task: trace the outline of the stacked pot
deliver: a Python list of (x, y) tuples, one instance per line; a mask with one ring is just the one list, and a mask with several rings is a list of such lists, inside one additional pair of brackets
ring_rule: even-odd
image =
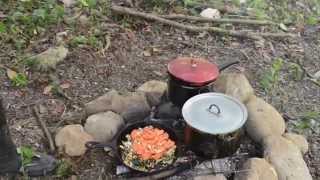
[(168, 72), (169, 76), (168, 85), (168, 97), (171, 102), (182, 109), (182, 115), (187, 125), (185, 129), (185, 143), (195, 152), (200, 156), (211, 157), (224, 157), (233, 154), (238, 148), (242, 132), (242, 127), (246, 122), (248, 114), (246, 108), (241, 102), (234, 98), (223, 94), (213, 92), (212, 85), (219, 76), (220, 72), (232, 65), (239, 63), (238, 61), (228, 63), (219, 67), (219, 66), (204, 59), (198, 58), (178, 58), (168, 63)]

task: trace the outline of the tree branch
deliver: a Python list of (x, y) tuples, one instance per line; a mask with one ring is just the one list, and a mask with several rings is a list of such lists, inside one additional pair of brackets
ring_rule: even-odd
[(41, 118), (39, 114), (38, 109), (36, 106), (34, 106), (33, 111), (34, 115), (42, 130), (44, 134), (47, 138), (49, 143), (50, 150), (53, 154), (55, 151), (55, 146), (52, 136), (47, 127), (45, 123)]
[(238, 24), (257, 25), (275, 25), (277, 24), (271, 21), (263, 20), (241, 19), (227, 18), (225, 18), (216, 19), (201, 17), (193, 16), (189, 16), (181, 14), (173, 14), (171, 15), (165, 15), (159, 16), (166, 19), (175, 20), (175, 19), (179, 20), (187, 20), (199, 22), (203, 22), (220, 23), (225, 23)]
[(260, 40), (262, 36), (263, 37), (278, 38), (286, 38), (290, 37), (293, 38), (298, 37), (294, 34), (286, 33), (257, 33), (245, 31), (225, 30), (225, 29), (214, 27), (201, 27), (184, 24), (174, 21), (166, 19), (150, 13), (146, 13), (137, 11), (130, 8), (123, 7), (115, 5), (112, 5), (111, 10), (116, 13), (121, 14), (129, 15), (138, 17), (153, 21), (155, 21), (159, 22), (163, 24), (169, 25), (176, 28), (186, 30), (192, 32), (201, 32), (205, 31), (213, 33), (222, 34), (236, 37), (253, 39), (256, 40)]

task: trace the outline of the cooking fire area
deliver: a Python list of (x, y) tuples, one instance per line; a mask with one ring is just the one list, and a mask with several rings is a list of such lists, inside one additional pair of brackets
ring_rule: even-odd
[[(177, 137), (176, 140), (177, 148), (176, 158), (172, 165), (163, 169), (158, 172), (153, 172), (149, 173), (139, 172), (125, 166), (119, 160), (115, 172), (115, 177), (126, 179), (130, 178), (139, 179), (161, 179), (165, 178), (170, 179), (198, 179), (214, 177), (219, 178), (234, 179), (234, 175), (237, 173), (246, 173), (250, 169), (242, 169), (242, 164), (251, 157), (261, 157), (262, 153), (258, 144), (256, 144), (242, 132), (232, 133), (228, 135), (217, 136), (198, 131), (187, 124), (183, 117), (181, 108), (171, 103), (169, 99), (164, 99), (158, 107), (152, 108), (151, 114), (144, 121), (150, 124), (160, 124), (164, 127), (169, 128), (174, 132)], [(243, 133), (238, 139), (239, 133)]]
[[(301, 179), (310, 175), (302, 156), (307, 150), (307, 143), (303, 136), (285, 132), (285, 122), (282, 116), (274, 107), (255, 95), (254, 91), (245, 75), (232, 67), (238, 66), (239, 61), (232, 61), (219, 66), (212, 61), (200, 58), (180, 57), (169, 62), (168, 67), (168, 78), (167, 82), (153, 80), (145, 83), (134, 92), (122, 94), (115, 90), (110, 91), (104, 95), (86, 104), (85, 109), (88, 117), (83, 125), (68, 125), (61, 129), (56, 136), (55, 141), (59, 149), (70, 156), (81, 156), (87, 151), (106, 151), (114, 163), (111, 179), (190, 179), (235, 180), (275, 180), (287, 177)], [(221, 73), (222, 71), (230, 67), (230, 71)]]

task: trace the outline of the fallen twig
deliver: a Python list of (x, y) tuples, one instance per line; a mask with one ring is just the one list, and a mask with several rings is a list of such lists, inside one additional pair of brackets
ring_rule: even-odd
[(53, 129), (54, 132), (58, 130), (59, 129), (61, 125), (66, 124), (81, 124), (83, 119), (85, 119), (86, 115), (86, 112), (84, 111), (74, 111), (76, 112), (71, 112), (67, 113), (61, 117), (61, 120), (57, 123)]
[(315, 79), (313, 79), (309, 78), (309, 79), (311, 82), (319, 87), (320, 87), (320, 82), (319, 82)]
[(111, 10), (115, 12), (115, 13), (129, 15), (143, 18), (149, 20), (151, 20), (159, 22), (163, 24), (169, 25), (174, 27), (192, 32), (201, 32), (206, 31), (208, 32), (221, 34), (238, 37), (243, 38), (247, 38), (251, 39), (260, 40), (262, 36), (263, 37), (278, 38), (286, 38), (290, 37), (293, 38), (297, 36), (295, 34), (285, 33), (257, 33), (245, 31), (241, 31), (227, 30), (221, 28), (213, 27), (201, 27), (183, 24), (178, 22), (166, 19), (150, 13), (146, 13), (137, 11), (130, 8), (123, 7), (115, 5), (111, 6)]
[(47, 138), (49, 142), (50, 152), (55, 152), (55, 146), (52, 136), (47, 127), (46, 124), (41, 118), (39, 114), (38, 109), (36, 106), (34, 106), (33, 111), (35, 117), (41, 128), (43, 132)]
[(72, 101), (72, 98), (66, 94), (62, 88), (61, 88), (59, 84), (60, 84), (60, 80), (59, 79), (56, 75), (51, 73), (50, 75), (49, 73), (49, 77), (52, 82), (53, 86), (54, 84), (56, 88), (56, 93), (61, 96), (70, 101)]
[(266, 20), (260, 20), (244, 19), (224, 18), (216, 19), (201, 17), (193, 16), (189, 16), (181, 14), (175, 14), (171, 15), (165, 15), (159, 16), (166, 19), (176, 20), (175, 19), (189, 20), (192, 21), (203, 22), (222, 23), (240, 24), (257, 25), (277, 25), (274, 22)]

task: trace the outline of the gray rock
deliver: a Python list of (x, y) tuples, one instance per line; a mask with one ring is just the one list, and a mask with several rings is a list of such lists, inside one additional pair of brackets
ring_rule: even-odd
[(301, 150), (292, 142), (286, 139), (281, 136), (268, 136), (264, 142), (264, 158), (273, 165), (277, 172), (279, 180), (312, 180), (310, 173), (301, 153)]
[(145, 95), (145, 93), (139, 92), (132, 92), (134, 93), (130, 93), (124, 96), (123, 97), (124, 104), (123, 108), (121, 112), (122, 117), (124, 118), (125, 122), (132, 122), (144, 120), (150, 113), (151, 109), (147, 101), (147, 99)]
[(61, 46), (56, 47), (52, 47), (41, 53), (32, 57), (31, 58), (35, 60), (36, 64), (38, 70), (46, 72), (46, 71), (50, 70), (55, 69), (57, 64), (65, 59), (69, 51), (68, 50), (68, 49), (61, 45)]
[(109, 112), (105, 112), (96, 114), (89, 116), (87, 120), (86, 119), (85, 127), (84, 127), (86, 132), (93, 136), (95, 140), (104, 143), (110, 141), (122, 126), (124, 126), (124, 122), (121, 116), (111, 111), (107, 111)]
[(304, 136), (302, 135), (300, 135), (292, 133), (285, 133), (283, 136), (288, 140), (292, 142), (299, 148), (300, 148), (300, 149), (302, 153), (303, 154), (307, 153), (309, 148), (308, 146), (308, 142)]
[(217, 9), (208, 8), (204, 10), (200, 13), (200, 16), (207, 18), (213, 19), (217, 19), (221, 18), (221, 15), (219, 10)]
[(85, 108), (87, 115), (91, 115), (96, 113), (108, 111), (112, 111), (117, 113), (121, 113), (123, 108), (123, 104), (124, 104), (122, 97), (117, 91), (113, 90), (110, 91), (104, 95), (99, 97), (96, 99), (86, 104), (85, 103)]
[(245, 75), (241, 73), (225, 73), (220, 76), (215, 82), (213, 86), (213, 89), (218, 92), (224, 93), (228, 95), (232, 96), (238, 99), (242, 102), (244, 103), (248, 101), (251, 96), (254, 95), (254, 89), (253, 89)]
[(160, 81), (152, 80), (145, 83), (138, 88), (137, 91), (144, 92), (146, 95), (148, 101), (151, 107), (154, 106), (156, 106), (160, 104), (161, 100), (165, 93), (167, 89), (167, 83)]
[[(245, 172), (239, 173), (236, 174), (234, 180), (278, 180), (277, 172), (276, 171), (265, 159), (257, 158), (252, 158), (248, 160), (243, 164), (242, 170), (246, 171)], [(249, 170), (247, 171), (244, 170)]]
[(218, 175), (208, 175), (198, 176), (194, 177), (194, 180), (227, 180), (225, 176), (221, 174), (216, 174)]
[(84, 128), (80, 125), (68, 125), (64, 127), (56, 134), (55, 141), (56, 145), (59, 149), (61, 151), (65, 152), (67, 155), (72, 156), (79, 156), (83, 155), (86, 151), (85, 143), (89, 141), (93, 141), (93, 137), (84, 131)]
[(90, 115), (101, 112), (112, 111), (119, 114), (123, 117), (126, 122), (131, 121), (135, 121), (142, 120), (150, 114), (151, 109), (147, 101), (147, 99), (144, 93), (142, 92), (137, 92), (129, 93), (125, 95), (120, 95), (117, 91), (113, 90), (104, 95), (86, 104), (85, 107), (88, 116), (89, 115)]
[(248, 114), (248, 119), (245, 125), (246, 130), (250, 137), (256, 142), (262, 144), (264, 139), (269, 136), (272, 135), (276, 135), (280, 136), (284, 133), (285, 129), (285, 124), (284, 120), (277, 110), (272, 106), (266, 102), (262, 99), (254, 96), (252, 96), (249, 100), (247, 104)]

